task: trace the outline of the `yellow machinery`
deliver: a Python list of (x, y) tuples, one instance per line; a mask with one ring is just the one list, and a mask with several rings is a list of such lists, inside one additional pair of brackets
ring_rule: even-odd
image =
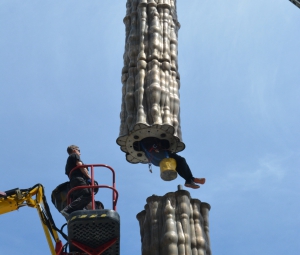
[[(55, 225), (44, 193), (44, 189), (41, 184), (37, 184), (31, 188), (25, 189), (21, 189), (17, 188), (0, 193), (0, 215), (17, 210), (21, 207), (28, 206), (37, 209), (50, 250), (52, 255), (69, 255), (73, 254), (82, 255), (120, 255), (120, 218), (116, 210), (118, 195), (115, 182), (115, 171), (109, 166), (101, 164), (95, 164), (91, 165), (82, 165), (91, 168), (92, 185), (75, 187), (68, 191), (67, 194), (59, 193), (59, 197), (66, 195), (65, 199), (70, 202), (71, 193), (76, 190), (84, 188), (88, 188), (92, 190), (91, 194), (92, 200), (92, 209), (85, 209), (72, 212), (69, 216), (67, 225), (68, 229), (68, 235), (64, 234), (61, 229), (58, 229)], [(112, 190), (112, 204), (113, 210), (107, 209), (95, 209), (94, 189), (107, 188)], [(98, 185), (94, 179), (94, 167), (99, 167), (109, 169), (112, 173), (112, 186), (104, 185)], [(58, 232), (67, 242), (64, 246), (59, 238)], [(52, 202), (56, 203), (55, 197), (52, 197)], [(66, 250), (69, 245), (69, 252)], [(79, 166), (72, 170), (76, 170)]]
[(63, 247), (61, 242), (58, 236), (58, 231), (62, 236), (66, 237), (64, 233), (56, 228), (49, 209), (44, 193), (44, 189), (41, 184), (37, 184), (31, 188), (27, 189), (20, 189), (18, 188), (1, 193), (0, 194), (0, 215), (6, 213), (14, 211), (19, 209), (20, 207), (27, 206), (34, 208), (36, 208), (41, 221), (44, 232), (52, 255), (60, 254)]

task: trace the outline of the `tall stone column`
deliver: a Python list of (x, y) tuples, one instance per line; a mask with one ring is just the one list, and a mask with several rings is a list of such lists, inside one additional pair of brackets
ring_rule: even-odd
[(137, 214), (137, 218), (139, 222), (140, 227), (142, 255), (211, 255), (209, 232), (209, 214), (210, 206), (208, 203), (204, 203), (197, 199), (192, 199), (189, 192), (185, 190), (177, 190), (179, 191), (167, 193), (163, 196), (158, 196), (154, 195), (147, 198), (147, 203), (144, 210)]
[(170, 146), (170, 151), (175, 152), (182, 151), (185, 147), (182, 138), (180, 122), (180, 98), (179, 94), (180, 82), (180, 78), (178, 70), (177, 48), (178, 42), (178, 32), (180, 25), (177, 19), (176, 4), (176, 0), (127, 0), (126, 7), (126, 14), (124, 21), (126, 34), (125, 39), (125, 51), (123, 57), (124, 63), (122, 71), (122, 101), (120, 117), (121, 122), (119, 136), (116, 142), (126, 154), (127, 161), (134, 163), (146, 163), (148, 160), (142, 151), (135, 150), (134, 143), (139, 141), (147, 137), (152, 137), (169, 140)]

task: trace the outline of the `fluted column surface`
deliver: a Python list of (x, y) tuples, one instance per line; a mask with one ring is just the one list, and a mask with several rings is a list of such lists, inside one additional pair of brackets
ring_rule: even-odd
[(209, 215), (210, 205), (197, 199), (191, 199), (189, 192), (184, 190), (178, 190), (180, 191), (168, 193), (162, 197), (153, 195), (153, 196), (147, 198), (147, 203), (144, 210), (137, 214), (137, 218), (139, 222), (142, 246), (142, 255), (211, 255), (209, 232)]
[(180, 25), (177, 20), (176, 9), (176, 1), (170, 0), (128, 0), (126, 5), (127, 9), (126, 15), (124, 21), (126, 28), (126, 33), (124, 59), (124, 66), (122, 72), (122, 83), (123, 85), (120, 136), (128, 134), (133, 128), (135, 124), (140, 123), (149, 125), (158, 124), (167, 124), (175, 127), (175, 135), (181, 136), (179, 121), (179, 79), (177, 55), (177, 33)]
[[(125, 148), (126, 138), (133, 132), (153, 126), (157, 129), (161, 129), (175, 137), (176, 143), (180, 143), (182, 139), (180, 123), (180, 101), (179, 97), (180, 79), (178, 71), (177, 49), (178, 41), (178, 32), (180, 25), (177, 19), (176, 6), (176, 0), (127, 0), (124, 22), (126, 29), (124, 60), (124, 65), (122, 71), (122, 103), (120, 116), (121, 122), (118, 143), (124, 152), (130, 152)], [(176, 145), (174, 151), (180, 151), (184, 149), (182, 142), (179, 146)], [(139, 162), (139, 160), (127, 159), (130, 161)], [(171, 142), (172, 139), (166, 138)]]

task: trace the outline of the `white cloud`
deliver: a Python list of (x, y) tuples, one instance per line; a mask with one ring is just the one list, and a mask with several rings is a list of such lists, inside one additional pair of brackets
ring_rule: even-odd
[(228, 167), (225, 171), (228, 173), (224, 176), (220, 177), (217, 181), (219, 185), (215, 185), (215, 192), (235, 190), (246, 191), (261, 189), (263, 186), (267, 187), (267, 186), (281, 183), (290, 170), (287, 166), (287, 162), (293, 157), (295, 156), (295, 153), (290, 153), (286, 155), (282, 155), (268, 154), (263, 156), (255, 161), (257, 162), (249, 163), (245, 162), (241, 163), (236, 163)]

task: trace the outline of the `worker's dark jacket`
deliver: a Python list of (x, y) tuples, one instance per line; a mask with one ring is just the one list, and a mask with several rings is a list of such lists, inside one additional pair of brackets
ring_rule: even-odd
[[(70, 184), (71, 188), (73, 188), (79, 186), (85, 186), (89, 184), (86, 181), (86, 176), (81, 172), (80, 167), (72, 172), (70, 179)], [(68, 177), (72, 169), (74, 169), (77, 165), (77, 161), (82, 162), (79, 155), (75, 153), (74, 153), (70, 155), (69, 156), (66, 163), (65, 172)], [(85, 188), (86, 189), (80, 189), (72, 193), (73, 197), (74, 198), (78, 197), (82, 195), (90, 195), (90, 193), (89, 189)]]
[(151, 138), (146, 138), (141, 141), (140, 144), (141, 149), (145, 152), (146, 156), (153, 165), (158, 166), (159, 166), (160, 163), (162, 159), (171, 157), (170, 156), (170, 152), (168, 150), (169, 146), (169, 142), (167, 140), (163, 140), (156, 138), (155, 138), (149, 137)]
[[(65, 173), (68, 177), (73, 168), (77, 167), (77, 161), (82, 162), (79, 155), (75, 153), (74, 153), (70, 155), (69, 156), (66, 163), (65, 169)], [(81, 177), (85, 179), (86, 179), (85, 175), (81, 172), (80, 168), (79, 168), (72, 172), (72, 175), (70, 179), (76, 177)]]

